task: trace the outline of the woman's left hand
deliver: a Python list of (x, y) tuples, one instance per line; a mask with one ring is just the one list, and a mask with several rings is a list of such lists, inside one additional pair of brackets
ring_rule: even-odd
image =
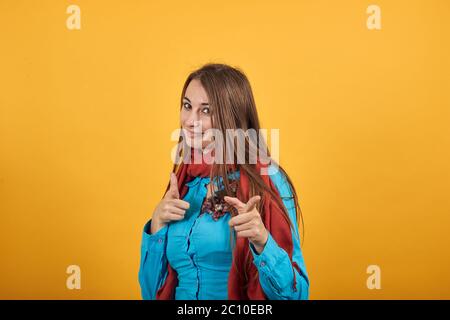
[(246, 203), (241, 202), (238, 198), (226, 196), (225, 195), (224, 200), (238, 210), (238, 215), (231, 218), (229, 222), (229, 225), (234, 227), (237, 233), (237, 237), (247, 237), (259, 254), (262, 252), (267, 241), (268, 237), (268, 232), (264, 225), (260, 214), (256, 208), (256, 205), (260, 202), (261, 198), (260, 196), (254, 196)]

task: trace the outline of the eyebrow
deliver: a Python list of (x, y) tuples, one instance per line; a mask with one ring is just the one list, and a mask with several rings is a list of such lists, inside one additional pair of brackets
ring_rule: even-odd
[[(201, 103), (202, 106), (209, 106), (209, 103)], [(184, 99), (185, 99), (190, 103), (192, 102), (185, 96)]]

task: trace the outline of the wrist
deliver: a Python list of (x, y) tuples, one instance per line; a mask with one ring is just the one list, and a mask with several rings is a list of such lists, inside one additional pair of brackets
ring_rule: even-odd
[(160, 230), (164, 225), (161, 220), (157, 217), (159, 216), (154, 215), (152, 218), (150, 229), (151, 234), (154, 234)]
[(268, 240), (268, 234), (267, 229), (264, 234), (263, 240), (256, 242), (252, 242), (253, 246), (258, 254), (261, 254), (263, 251)]

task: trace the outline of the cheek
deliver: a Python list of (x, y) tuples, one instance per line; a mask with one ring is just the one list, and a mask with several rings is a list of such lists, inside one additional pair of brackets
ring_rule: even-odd
[(184, 107), (180, 112), (180, 123), (183, 125), (185, 123), (186, 119), (186, 112), (184, 111)]
[(212, 128), (212, 118), (210, 117), (206, 117), (208, 118), (204, 119), (202, 123), (204, 131), (205, 131)]

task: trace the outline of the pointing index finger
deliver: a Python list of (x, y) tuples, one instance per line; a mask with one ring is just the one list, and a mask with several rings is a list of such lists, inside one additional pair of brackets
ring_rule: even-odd
[(234, 197), (225, 196), (224, 199), (227, 203), (231, 205), (237, 209), (241, 209), (245, 207), (245, 203), (241, 202), (238, 198)]
[(260, 202), (261, 198), (259, 195), (256, 195), (249, 199), (249, 200), (245, 206), (244, 211), (244, 212), (248, 212), (254, 209), (259, 202)]

